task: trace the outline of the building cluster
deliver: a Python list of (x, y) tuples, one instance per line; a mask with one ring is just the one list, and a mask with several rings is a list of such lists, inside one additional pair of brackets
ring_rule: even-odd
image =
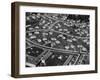
[(89, 37), (90, 37), (89, 27), (90, 25), (89, 20), (89, 16), (87, 15), (81, 15), (69, 14), (65, 14), (47, 13), (35, 13), (27, 12), (26, 15), (26, 65), (29, 66), (49, 66), (66, 65), (72, 65), (85, 64), (89, 64), (89, 47), (90, 41)]

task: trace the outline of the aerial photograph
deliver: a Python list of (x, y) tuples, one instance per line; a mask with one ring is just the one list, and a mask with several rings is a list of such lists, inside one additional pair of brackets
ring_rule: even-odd
[(26, 12), (25, 15), (25, 45), (26, 43), (25, 52), (25, 56), (26, 61), (25, 63), (25, 67), (39, 67), (56, 66), (63, 66), (80, 65), (89, 65), (90, 63), (90, 30), (89, 32), (90, 24), (90, 15), (75, 14), (71, 14), (53, 13), (48, 13), (30, 12)]

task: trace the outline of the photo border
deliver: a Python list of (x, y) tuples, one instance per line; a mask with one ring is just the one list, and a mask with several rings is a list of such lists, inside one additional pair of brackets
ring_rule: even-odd
[[(67, 5), (55, 4), (37, 3), (21, 2), (13, 2), (11, 5), (11, 17), (12, 15), (11, 20), (11, 27), (12, 25), (11, 32), (11, 76), (16, 78), (35, 77), (46, 76), (50, 76), (65, 75), (80, 74), (93, 73), (97, 73), (98, 69), (97, 71), (97, 65), (98, 67), (97, 62), (97, 43), (98, 45), (97, 40), (97, 35), (98, 37), (97, 32), (97, 23), (98, 25), (97, 18), (97, 13), (98, 11), (96, 6), (89, 6), (73, 5)], [(19, 12), (20, 6), (37, 6), (42, 7), (40, 6), (45, 7), (50, 7), (65, 8), (80, 9), (81, 9), (95, 10), (95, 70), (86, 71), (82, 71), (68, 72), (63, 72), (51, 73), (35, 74), (25, 74), (21, 75), (19, 74), (20, 70), (20, 69), (19, 65), (20, 66), (19, 62), (20, 62), (19, 58), (20, 60), (19, 56), (20, 58), (19, 53), (19, 44), (20, 46), (19, 42), (20, 38), (19, 40), (20, 31), (19, 28), (20, 30), (19, 26), (20, 28), (19, 23), (20, 25), (19, 16), (20, 16)]]

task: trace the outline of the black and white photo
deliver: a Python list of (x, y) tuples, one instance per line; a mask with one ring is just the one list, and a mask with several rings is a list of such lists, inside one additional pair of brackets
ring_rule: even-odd
[(11, 32), (12, 38), (12, 64), (12, 68), (11, 73), (12, 71), (12, 77), (17, 77), (15, 78), (24, 77), (33, 77), (46, 76), (65, 75), (80, 74), (93, 73), (97, 73), (97, 24), (97, 7), (95, 6), (68, 5), (58, 4), (51, 4), (37, 3), (19, 2), (15, 2), (13, 3), (12, 4), (12, 34)]
[(38, 67), (39, 66), (51, 66), (68, 65), (82, 65), (89, 64), (89, 59), (90, 51), (89, 53), (90, 39), (90, 34), (89, 30), (90, 26), (90, 16), (88, 15), (70, 14), (65, 14), (47, 13), (42, 13), (26, 12), (26, 66), (30, 66), (30, 67), (34, 66)]

